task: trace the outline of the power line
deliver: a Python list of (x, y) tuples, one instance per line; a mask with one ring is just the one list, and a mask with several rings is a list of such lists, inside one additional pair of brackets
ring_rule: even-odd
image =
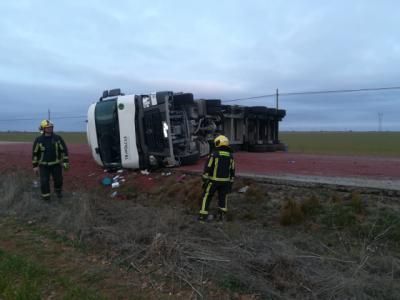
[[(327, 94), (341, 93), (362, 92), (370, 91), (393, 90), (400, 90), (400, 86), (393, 87), (385, 87), (371, 88), (351, 89), (331, 90), (313, 91), (295, 92), (277, 93), (261, 95), (234, 99), (226, 100), (221, 101), (225, 103), (229, 102), (233, 102), (245, 100), (260, 99), (262, 98), (277, 97), (277, 95), (282, 96), (291, 96), (304, 95)], [(28, 121), (37, 120), (40, 118), (15, 118), (11, 119), (0, 119), (0, 121)], [(82, 115), (78, 116), (52, 117), (52, 119), (68, 119), (87, 118), (87, 115)]]
[[(295, 92), (279, 93), (280, 96), (290, 96), (305, 95), (326, 94), (340, 93), (361, 92), (369, 91), (390, 90), (399, 90), (400, 88), (400, 87), (380, 87), (378, 88), (373, 88), (351, 89), (331, 90), (317, 91), (313, 91)], [(238, 101), (255, 99), (272, 97), (276, 97), (276, 93), (272, 94), (269, 94), (256, 96), (241, 98), (227, 100), (223, 100), (224, 103), (229, 102), (234, 102)]]
[[(11, 119), (0, 119), (0, 121), (31, 121), (41, 119), (39, 118), (15, 118)], [(85, 115), (83, 116), (76, 116), (58, 117), (54, 117), (51, 119), (72, 119), (83, 118), (87, 118), (87, 116)]]

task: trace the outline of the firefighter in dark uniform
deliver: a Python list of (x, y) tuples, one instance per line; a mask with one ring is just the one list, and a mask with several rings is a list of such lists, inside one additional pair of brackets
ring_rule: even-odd
[(208, 209), (212, 198), (215, 192), (218, 191), (218, 214), (217, 219), (222, 222), (228, 209), (227, 204), (227, 196), (231, 191), (235, 175), (235, 164), (231, 149), (229, 146), (229, 141), (227, 137), (220, 135), (214, 139), (215, 148), (210, 155), (204, 167), (203, 180), (203, 192), (199, 220), (202, 221), (207, 220), (208, 216)]
[(54, 190), (58, 198), (62, 198), (62, 192), (63, 180), (62, 167), (66, 170), (69, 168), (68, 149), (62, 137), (53, 133), (53, 123), (48, 120), (43, 120), (41, 123), (39, 128), (42, 135), (36, 138), (33, 145), (32, 158), (33, 169), (35, 174), (40, 173), (40, 178), (41, 194), (43, 200), (50, 200), (50, 176), (53, 176), (54, 186)]

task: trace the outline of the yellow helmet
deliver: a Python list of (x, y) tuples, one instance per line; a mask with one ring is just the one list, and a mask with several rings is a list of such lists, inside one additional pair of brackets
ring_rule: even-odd
[(51, 121), (47, 120), (42, 120), (40, 124), (40, 125), (39, 129), (42, 130), (45, 128), (52, 127), (54, 127), (54, 125)]
[(226, 136), (222, 135), (220, 135), (214, 139), (214, 143), (216, 147), (227, 146), (229, 146), (229, 140)]

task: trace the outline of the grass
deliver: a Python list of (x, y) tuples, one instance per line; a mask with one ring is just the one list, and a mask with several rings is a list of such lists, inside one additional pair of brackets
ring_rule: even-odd
[[(21, 142), (33, 142), (36, 137), (41, 134), (38, 132), (0, 132), (0, 141)], [(67, 144), (86, 144), (87, 142), (86, 137), (86, 133), (80, 132), (59, 132), (55, 131), (55, 133), (61, 135)]]
[(280, 135), (280, 140), (288, 145), (288, 151), (291, 152), (315, 154), (331, 154), (350, 155), (395, 156), (399, 156), (400, 150), (400, 132), (282, 132)]
[(104, 299), (93, 290), (80, 287), (72, 283), (70, 279), (65, 277), (55, 276), (52, 271), (38, 264), (31, 261), (25, 257), (6, 252), (0, 249), (0, 299), (42, 299), (52, 294), (62, 294), (64, 299)]
[(103, 256), (96, 255), (86, 247), (81, 247), (50, 229), (37, 224), (29, 225), (13, 218), (0, 218), (0, 267), (0, 299), (116, 299), (152, 299), (152, 291), (132, 290), (132, 284), (138, 280), (132, 276), (129, 284), (124, 284), (127, 274), (119, 268), (104, 260)]
[[(130, 191), (133, 195), (126, 201), (110, 201), (108, 195), (94, 197), (88, 206), (91, 210), (81, 242), (88, 245), (88, 251), (82, 251), (80, 244), (69, 243), (45, 230), (35, 230), (42, 222), (29, 225), (10, 227), (0, 219), (0, 246), (13, 253), (35, 261), (46, 268), (44, 278), (50, 269), (54, 275), (66, 277), (57, 287), (64, 290), (68, 285), (95, 288), (105, 295), (115, 299), (117, 294), (125, 296), (139, 292), (144, 280), (145, 287), (157, 291), (142, 299), (155, 299), (160, 295), (190, 299), (187, 293), (207, 299), (239, 299), (276, 298), (327, 299), (400, 299), (399, 235), (400, 229), (399, 207), (396, 196), (381, 195), (357, 188), (334, 190), (321, 187), (293, 187), (240, 179), (235, 182), (237, 191), (242, 186), (250, 186), (246, 193), (233, 193), (230, 197), (230, 211), (234, 216), (233, 220), (220, 224), (216, 222), (200, 224), (195, 220), (198, 210), (197, 199), (198, 193), (191, 194), (194, 188), (201, 188), (201, 179), (188, 176), (180, 183), (175, 175), (168, 177), (160, 177), (160, 190), (153, 194), (136, 193), (136, 185)], [(38, 210), (26, 205), (15, 205), (9, 209), (21, 216), (28, 210), (27, 220), (41, 220)], [(78, 288), (63, 292), (64, 299), (88, 298), (93, 295), (90, 290), (82, 290)], [(70, 209), (68, 205), (48, 206), (48, 215), (58, 215)], [(57, 219), (55, 227), (66, 234), (69, 227)], [(82, 223), (80, 217), (75, 219), (65, 218), (71, 222)], [(74, 236), (79, 236), (80, 228), (73, 227)], [(30, 199), (22, 199), (16, 194), (16, 204)], [(127, 270), (128, 273), (119, 274), (118, 270)], [(0, 189), (8, 189), (10, 185), (5, 184)], [(44, 298), (38, 282), (39, 294)], [(48, 217), (43, 223), (52, 223)], [(187, 209), (191, 204), (196, 210)]]
[(0, 251), (0, 299), (41, 299), (41, 290), (40, 288), (48, 275), (44, 269), (18, 256), (9, 254), (1, 250)]
[(280, 224), (284, 226), (285, 226), (303, 223), (304, 219), (304, 214), (302, 210), (300, 205), (295, 201), (291, 199), (287, 199), (286, 202), (281, 210), (280, 220)]
[[(288, 145), (289, 152), (313, 154), (327, 154), (350, 155), (394, 156), (399, 156), (400, 150), (400, 132), (280, 132), (280, 140)], [(35, 132), (0, 132), (0, 141), (32, 142), (39, 133)], [(82, 132), (58, 132), (65, 140), (69, 144), (87, 144), (86, 133)]]

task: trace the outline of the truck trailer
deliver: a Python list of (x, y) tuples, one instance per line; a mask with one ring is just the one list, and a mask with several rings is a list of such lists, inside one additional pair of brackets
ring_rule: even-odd
[(104, 91), (98, 102), (89, 105), (87, 123), (87, 137), (94, 160), (100, 165), (107, 169), (127, 168), (142, 169), (161, 167), (170, 167), (196, 163), (200, 157), (210, 154), (213, 139), (220, 134), (224, 134), (229, 138), (232, 147), (238, 150), (261, 152), (283, 150), (285, 146), (279, 141), (279, 123), (286, 114), (285, 110), (268, 108), (263, 106), (252, 106), (225, 105), (218, 99), (199, 99), (195, 100), (192, 93), (176, 93), (169, 91), (165, 91), (146, 94), (137, 94), (125, 95), (118, 89)]

